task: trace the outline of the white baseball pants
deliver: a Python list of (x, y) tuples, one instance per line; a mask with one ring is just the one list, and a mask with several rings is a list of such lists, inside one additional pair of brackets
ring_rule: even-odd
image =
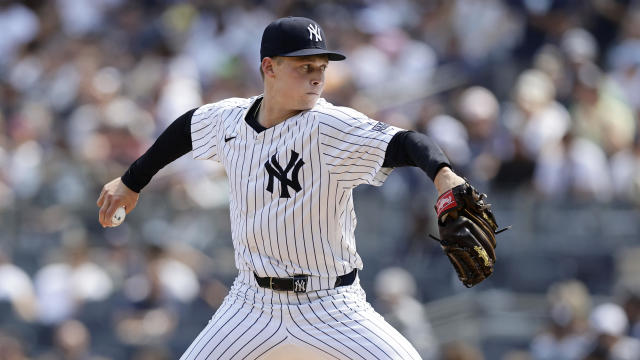
[(258, 287), (252, 275), (241, 273), (235, 281), (229, 293), (210, 321), (180, 358), (182, 360), (227, 359), (302, 359), (356, 359), (360, 360), (379, 359), (421, 359), (416, 350), (403, 336), (386, 322), (366, 301), (364, 290), (360, 287), (358, 278), (352, 285), (329, 290), (312, 291), (307, 293), (279, 292)]

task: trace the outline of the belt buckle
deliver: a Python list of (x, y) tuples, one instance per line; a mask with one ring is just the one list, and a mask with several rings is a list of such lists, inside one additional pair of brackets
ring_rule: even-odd
[(308, 282), (308, 275), (295, 275), (292, 279), (293, 283), (293, 291), (296, 293), (302, 293), (306, 292), (306, 290)]

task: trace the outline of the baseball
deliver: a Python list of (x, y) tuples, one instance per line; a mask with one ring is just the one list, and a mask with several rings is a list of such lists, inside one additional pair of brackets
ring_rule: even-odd
[(114, 227), (119, 225), (124, 221), (126, 214), (125, 208), (122, 206), (116, 210), (111, 219), (111, 226)]

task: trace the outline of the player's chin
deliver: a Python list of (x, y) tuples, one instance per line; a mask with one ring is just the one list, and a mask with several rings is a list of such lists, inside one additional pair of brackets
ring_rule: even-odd
[(303, 110), (308, 110), (314, 107), (316, 103), (320, 96), (320, 94), (311, 93), (307, 93), (301, 98), (299, 103), (300, 105), (300, 109)]

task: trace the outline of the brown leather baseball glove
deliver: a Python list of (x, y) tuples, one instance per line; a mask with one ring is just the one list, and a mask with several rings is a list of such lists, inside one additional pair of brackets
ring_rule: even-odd
[(435, 205), (435, 209), (437, 213), (440, 239), (430, 235), (434, 239), (439, 241), (445, 253), (454, 267), (461, 282), (467, 287), (471, 287), (481, 282), (492, 274), (496, 259), (495, 249), (496, 245), (496, 235), (510, 227), (497, 231), (498, 226), (489, 205), (485, 201), (486, 195), (480, 193), (468, 183), (457, 186), (440, 195)]

